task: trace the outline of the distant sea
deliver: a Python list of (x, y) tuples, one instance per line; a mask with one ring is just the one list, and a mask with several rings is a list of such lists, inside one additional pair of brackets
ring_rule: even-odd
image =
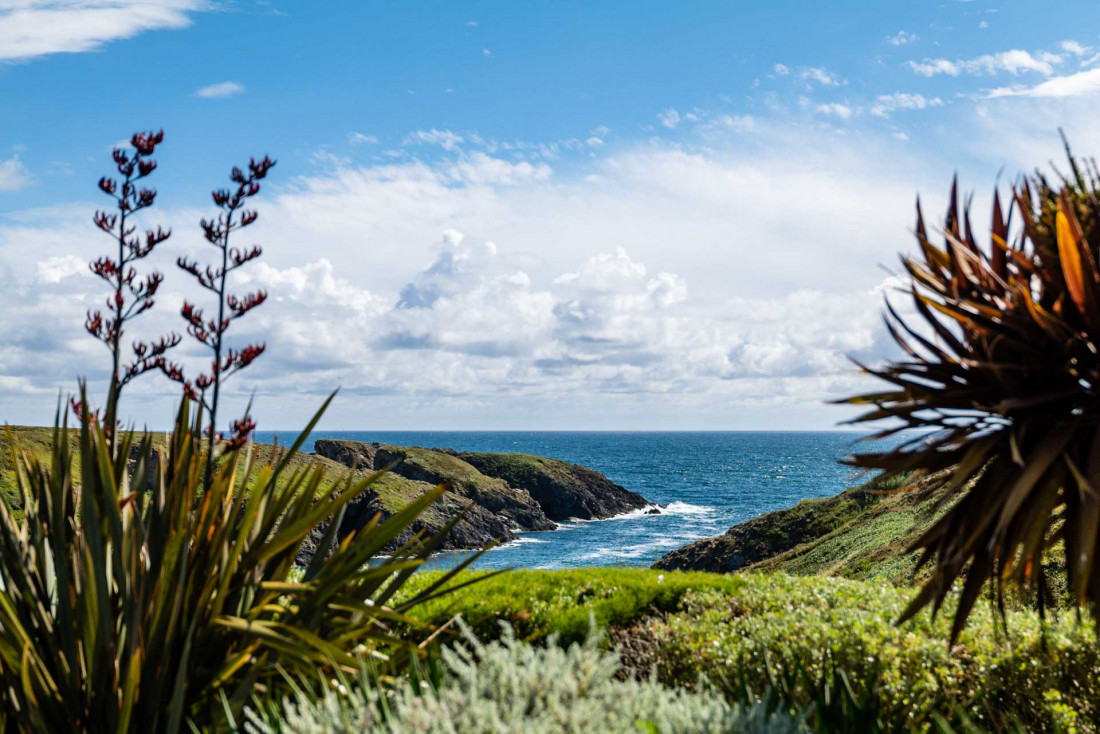
[[(698, 539), (721, 534), (731, 526), (767, 512), (790, 507), (803, 499), (831, 496), (866, 479), (861, 474), (837, 461), (857, 448), (858, 432), (401, 432), (316, 432), (311, 438), (329, 438), (425, 447), (447, 447), (462, 451), (530, 453), (580, 464), (601, 472), (620, 485), (666, 507), (659, 516), (634, 513), (607, 520), (566, 522), (556, 531), (523, 534), (518, 541), (490, 550), (476, 565), (483, 568), (562, 568), (599, 565), (648, 566), (668, 551)], [(452, 565), (462, 554), (449, 552), (435, 559), (437, 565)], [(258, 443), (272, 443), (276, 433), (259, 431), (255, 436)], [(278, 433), (279, 443), (285, 446), (297, 438), (293, 433)], [(312, 439), (302, 449), (311, 453)]]

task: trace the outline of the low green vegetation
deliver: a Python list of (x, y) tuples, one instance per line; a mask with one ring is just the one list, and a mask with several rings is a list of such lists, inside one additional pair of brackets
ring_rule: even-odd
[[(954, 645), (949, 645), (951, 607), (933, 619), (925, 612), (905, 624), (896, 623), (914, 593), (885, 583), (757, 573), (726, 575), (607, 568), (586, 570), (508, 572), (487, 578), (446, 600), (419, 606), (412, 615), (438, 628), (459, 614), (485, 639), (500, 634), (499, 620), (507, 620), (523, 640), (538, 644), (584, 640), (589, 618), (608, 631), (607, 641), (622, 651), (625, 670), (643, 676), (654, 674), (663, 685), (695, 690), (701, 676), (723, 689), (730, 700), (764, 700), (770, 691), (781, 690), (791, 713), (813, 706), (823, 688), (844, 674), (856, 700), (866, 700), (883, 730), (929, 729), (934, 714), (966, 717), (983, 730), (1001, 730), (1018, 724), (1030, 731), (1057, 731), (1071, 719), (1082, 732), (1100, 715), (1100, 653), (1092, 621), (1063, 618), (1042, 624), (1033, 611), (1009, 611), (1007, 638), (990, 608), (975, 609), (971, 624)], [(432, 576), (427, 573), (415, 583), (428, 583)]]
[(553, 637), (545, 648), (523, 644), (506, 625), (499, 640), (483, 646), (471, 635), (464, 636), (465, 645), (442, 650), (443, 674), (435, 688), (427, 692), (405, 685), (386, 697), (366, 671), (354, 683), (335, 679), (304, 688), (282, 701), (269, 701), (246, 712), (244, 731), (250, 734), (359, 734), (365, 731), (383, 731), (395, 734), (482, 734), (486, 732), (528, 732), (532, 734), (569, 734), (657, 732), (698, 732), (702, 734), (782, 734), (808, 731), (800, 718), (761, 704), (730, 704), (717, 690), (705, 687), (696, 691), (665, 687), (652, 678), (639, 680), (617, 676), (621, 666), (619, 655), (601, 649), (596, 634), (583, 643), (559, 646)]
[[(591, 568), (554, 571), (520, 570), (490, 575), (483, 572), (471, 572), (468, 577), (484, 577), (468, 592), (426, 603), (415, 613), (414, 617), (438, 627), (457, 614), (481, 637), (491, 638), (499, 634), (499, 622), (508, 622), (522, 640), (537, 642), (555, 634), (562, 643), (580, 642), (586, 638), (593, 620), (599, 628), (624, 628), (647, 616), (677, 611), (684, 595), (692, 590), (713, 589), (723, 593), (734, 593), (746, 583), (743, 578), (701, 573), (657, 573), (643, 569), (619, 568)], [(434, 573), (421, 573), (409, 582), (405, 591), (411, 594), (433, 581)]]

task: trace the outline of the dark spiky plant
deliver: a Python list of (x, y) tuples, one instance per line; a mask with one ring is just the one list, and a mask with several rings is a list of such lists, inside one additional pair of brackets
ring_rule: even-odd
[(1094, 163), (1083, 167), (1066, 148), (1072, 173), (1052, 179), (1036, 171), (1014, 187), (1007, 214), (995, 192), (988, 244), (979, 244), (967, 205), (960, 208), (954, 184), (940, 247), (931, 241), (918, 205), (916, 231), (921, 257), (902, 257), (916, 314), (904, 319), (888, 303), (887, 326), (907, 357), (868, 372), (892, 385), (891, 389), (853, 398), (847, 402), (874, 407), (855, 422), (894, 420), (881, 437), (907, 428), (921, 432), (892, 451), (857, 455), (852, 463), (891, 475), (943, 473), (944, 502), (959, 500), (913, 544), (932, 575), (903, 615), (906, 619), (928, 604), (938, 611), (958, 580), (961, 586), (952, 634), (957, 636), (986, 584), (991, 582), (1001, 603), (1006, 586), (1037, 593), (1041, 611), (1048, 598), (1043, 563), (1051, 559), (1064, 566), (1074, 604), (1100, 608), (1100, 566), (1097, 555), (1100, 532), (1100, 242), (1100, 179)]
[[(219, 446), (216, 435), (206, 439), (205, 407), (213, 427), (219, 379), (247, 365), (262, 349), (222, 352), (221, 337), (231, 319), (264, 300), (255, 296), (238, 301), (224, 292), (228, 270), (256, 256), (230, 250), (227, 233), (256, 215), (237, 211), (272, 164), (268, 158), (233, 176), (239, 192), (214, 194), (229, 213), (207, 228), (222, 251), (222, 264), (198, 279), (220, 298), (219, 315), (205, 344), (215, 349), (211, 397), (185, 394), (166, 447), (117, 429), (118, 397), (127, 381), (155, 367), (182, 382), (182, 371), (164, 359), (164, 349), (135, 347), (136, 363), (119, 371), (122, 325), (151, 306), (160, 275), (139, 282), (129, 263), (148, 255), (167, 235), (160, 230), (136, 241), (128, 215), (152, 203), (153, 195), (133, 185), (155, 167), (147, 157), (163, 135), (134, 136), (135, 156), (115, 152), (123, 182), (100, 181), (100, 188), (117, 197), (120, 215), (97, 214), (96, 225), (116, 236), (120, 255), (99, 260), (92, 267), (115, 287), (111, 316), (90, 315), (89, 331), (111, 347), (114, 370), (105, 415), (90, 407), (84, 387), (74, 405), (80, 424), (77, 451), (72, 452), (66, 412), (57, 416), (50, 460), (41, 463), (7, 431), (15, 477), (24, 512), (20, 519), (0, 502), (0, 732), (179, 732), (186, 726), (218, 731), (239, 713), (251, 696), (295, 678), (335, 669), (358, 670), (367, 654), (375, 658), (381, 674), (400, 674), (422, 652), (415, 639), (392, 631), (419, 627), (405, 610), (440, 594), (471, 558), (408, 599), (393, 601), (404, 583), (442, 542), (460, 516), (429, 538), (411, 531), (416, 518), (445, 491), (440, 487), (427, 491), (382, 523), (379, 516), (338, 541), (345, 507), (368, 492), (379, 475), (327, 478), (319, 465), (295, 468), (294, 458), (331, 398), (292, 446), (263, 464), (247, 441), (253, 425), (247, 416), (234, 424), (234, 436)], [(311, 562), (298, 574), (295, 563), (306, 544), (317, 540)]]
[[(58, 424), (49, 466), (23, 451), (9, 430), (13, 463), (25, 514), (19, 520), (0, 502), (0, 729), (33, 732), (180, 732), (188, 722), (217, 730), (224, 712), (237, 713), (258, 691), (269, 691), (291, 676), (315, 676), (319, 670), (358, 670), (366, 653), (384, 660), (381, 671), (397, 674), (420, 653), (415, 639), (394, 635), (393, 622), (420, 627), (405, 611), (439, 594), (464, 564), (401, 604), (390, 601), (460, 518), (455, 518), (435, 536), (399, 543), (419, 514), (444, 492), (442, 486), (429, 491), (382, 523), (378, 517), (338, 542), (336, 534), (345, 507), (368, 491), (379, 475), (326, 478), (320, 466), (293, 467), (291, 459), (321, 415), (319, 411), (296, 444), (267, 466), (248, 448), (229, 448), (204, 492), (207, 445), (185, 398), (167, 446), (156, 450), (149, 435), (135, 445), (131, 432), (120, 433), (117, 459), (110, 456), (107, 436), (90, 411), (82, 411), (75, 463), (63, 420)], [(300, 577), (292, 574), (301, 547), (329, 519), (316, 551)], [(378, 557), (390, 545), (396, 551)]]

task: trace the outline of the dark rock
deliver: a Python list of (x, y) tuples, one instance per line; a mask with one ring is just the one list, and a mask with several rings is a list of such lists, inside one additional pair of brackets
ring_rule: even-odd
[(646, 507), (650, 504), (645, 498), (616, 484), (600, 473), (582, 466), (542, 457), (524, 454), (486, 453), (460, 453), (459, 457), (485, 475), (503, 480), (512, 486), (526, 491), (536, 500), (546, 516), (555, 521), (565, 521), (571, 519), (603, 519)]
[(315, 442), (314, 453), (337, 462), (346, 466), (366, 471), (374, 470), (375, 453), (380, 444), (339, 440), (319, 439)]
[[(315, 441), (315, 454), (362, 471), (391, 470), (374, 485), (371, 492), (349, 504), (337, 536), (341, 538), (365, 526), (377, 513), (385, 518), (434, 486), (444, 484), (449, 491), (420, 517), (389, 549), (421, 530), (435, 534), (453, 517), (463, 514), (441, 546), (445, 549), (479, 549), (498, 539), (505, 542), (516, 539), (516, 531), (536, 531), (556, 529), (555, 520), (606, 518), (651, 506), (644, 498), (617, 485), (596, 471), (556, 460), (521, 454), (491, 454), (461, 453), (445, 448), (398, 447), (384, 444), (324, 439)], [(324, 531), (319, 528), (306, 546), (303, 558), (315, 553)]]

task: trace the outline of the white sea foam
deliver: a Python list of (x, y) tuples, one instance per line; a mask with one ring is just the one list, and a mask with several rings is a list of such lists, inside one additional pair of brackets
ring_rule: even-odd
[(522, 535), (504, 543), (495, 546), (489, 550), (494, 551), (504, 550), (515, 547), (519, 545), (530, 544), (542, 544), (551, 542), (550, 540), (531, 537), (527, 535)]
[(680, 501), (674, 501), (661, 510), (666, 514), (686, 515), (706, 515), (713, 514), (716, 508), (709, 506), (695, 505)]

